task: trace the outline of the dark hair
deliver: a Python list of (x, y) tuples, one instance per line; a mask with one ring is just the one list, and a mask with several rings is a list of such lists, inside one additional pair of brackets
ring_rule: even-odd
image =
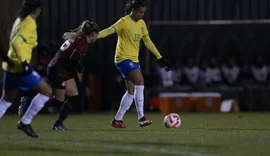
[(127, 15), (131, 13), (132, 9), (136, 9), (142, 7), (146, 7), (146, 6), (143, 0), (131, 0), (127, 1), (127, 2), (124, 9), (125, 10), (125, 14)]
[(22, 21), (25, 18), (34, 11), (38, 8), (42, 7), (41, 6), (40, 0), (24, 0), (22, 4), (21, 8), (19, 12), (19, 16), (21, 19)]
[(97, 24), (93, 22), (91, 22), (87, 20), (85, 20), (78, 28), (68, 31), (70, 32), (65, 32), (62, 37), (65, 40), (71, 39), (75, 39), (79, 37), (86, 36), (87, 36), (93, 33), (93, 32), (98, 33), (100, 30)]

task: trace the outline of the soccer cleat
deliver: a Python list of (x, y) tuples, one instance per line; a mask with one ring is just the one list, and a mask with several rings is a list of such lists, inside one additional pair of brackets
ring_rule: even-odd
[(20, 121), (19, 121), (17, 126), (19, 130), (20, 130), (24, 131), (27, 135), (33, 137), (34, 138), (38, 138), (38, 136), (33, 130), (30, 124), (28, 125), (24, 124)]
[(64, 125), (53, 125), (52, 128), (52, 130), (70, 130), (68, 128), (64, 127)]
[(138, 124), (139, 122), (140, 127), (142, 127), (147, 126), (152, 124), (152, 121), (150, 120), (148, 120), (144, 117), (143, 117), (139, 120)]
[(21, 103), (18, 109), (18, 115), (21, 117), (24, 115), (28, 108), (31, 102), (31, 99), (25, 96), (23, 96), (20, 101)]
[(111, 123), (112, 126), (116, 128), (126, 128), (126, 126), (124, 125), (122, 120), (117, 120), (113, 119)]

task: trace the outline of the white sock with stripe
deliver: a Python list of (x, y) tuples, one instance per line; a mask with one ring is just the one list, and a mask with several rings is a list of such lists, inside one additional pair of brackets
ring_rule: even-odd
[(23, 117), (22, 116), (21, 122), (24, 124), (30, 124), (34, 116), (43, 108), (45, 103), (49, 100), (49, 97), (41, 94), (37, 94), (32, 100), (32, 101), (28, 109)]
[(0, 102), (0, 119), (3, 117), (6, 111), (11, 105), (13, 103), (8, 102), (3, 99), (1, 99)]
[(140, 118), (144, 117), (144, 86), (142, 85), (135, 85), (135, 90), (134, 95), (135, 99), (135, 103), (138, 115), (138, 119), (142, 119)]
[(128, 109), (129, 111), (129, 109), (132, 104), (134, 97), (134, 95), (132, 95), (127, 92), (123, 95), (120, 105), (120, 106), (117, 113), (115, 117), (115, 120), (122, 120), (124, 115), (125, 114)]

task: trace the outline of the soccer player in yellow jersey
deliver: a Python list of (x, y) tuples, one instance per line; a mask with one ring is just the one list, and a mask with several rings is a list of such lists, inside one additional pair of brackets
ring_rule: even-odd
[(103, 38), (114, 33), (117, 33), (118, 37), (115, 56), (115, 63), (116, 67), (120, 72), (125, 80), (127, 88), (127, 92), (123, 96), (120, 105), (119, 109), (115, 117), (112, 121), (112, 126), (118, 128), (127, 128), (124, 124), (122, 119), (125, 113), (130, 107), (134, 98), (138, 116), (139, 124), (141, 127), (146, 126), (151, 124), (153, 122), (151, 120), (147, 120), (144, 114), (144, 79), (142, 74), (140, 70), (140, 66), (138, 58), (139, 52), (139, 46), (141, 39), (142, 39), (147, 48), (161, 61), (161, 63), (167, 67), (166, 70), (169, 71), (173, 69), (168, 62), (163, 58), (151, 40), (149, 36), (147, 28), (145, 23), (143, 19), (142, 19), (146, 10), (146, 5), (140, 0), (131, 0), (133, 1), (128, 1), (125, 10), (127, 15), (121, 18), (114, 24), (110, 27), (100, 32), (98, 38)]
[(40, 0), (25, 0), (22, 5), (19, 16), (14, 23), (11, 34), (10, 39), (8, 55), (9, 59), (14, 63), (14, 66), (11, 66), (5, 62), (2, 63), (2, 67), (4, 71), (3, 86), (3, 93), (2, 97), (0, 101), (0, 118), (4, 115), (6, 111), (11, 105), (19, 89), (26, 91), (30, 89), (34, 90), (38, 93), (33, 99), (28, 109), (25, 114), (18, 123), (18, 129), (22, 130), (29, 136), (37, 138), (38, 136), (33, 130), (30, 125), (33, 118), (43, 107), (48, 100), (51, 95), (51, 90), (48, 85), (36, 71), (32, 70), (29, 64), (31, 57), (32, 53), (32, 49), (37, 46), (37, 33), (36, 28), (37, 26), (35, 20), (39, 16), (41, 9)]

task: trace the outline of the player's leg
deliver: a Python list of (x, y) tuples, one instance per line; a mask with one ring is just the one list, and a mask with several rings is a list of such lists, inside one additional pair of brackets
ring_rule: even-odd
[(68, 117), (69, 114), (72, 110), (74, 104), (76, 104), (76, 99), (77, 99), (79, 94), (78, 93), (77, 86), (75, 81), (74, 78), (68, 79), (70, 80), (65, 81), (65, 96), (67, 96), (67, 98), (63, 103), (60, 110), (59, 117), (53, 126), (54, 130), (67, 130), (67, 129), (63, 124), (64, 120)]
[(65, 89), (66, 85), (66, 77), (64, 76), (59, 76), (57, 72), (54, 68), (48, 68), (49, 71), (48, 74), (50, 84), (54, 96), (50, 99), (50, 105), (58, 108), (59, 110), (59, 114), (57, 119), (55, 123), (53, 124), (52, 129), (53, 130), (66, 130), (66, 129), (63, 125), (63, 120), (65, 119), (65, 115), (63, 115), (63, 112), (62, 107), (65, 100), (66, 93)]
[(52, 129), (53, 130), (66, 130), (68, 129), (63, 126), (63, 121), (64, 121), (66, 117), (65, 112), (65, 110), (63, 110), (64, 100), (65, 102), (65, 97), (66, 93), (65, 88), (59, 89), (61, 88), (53, 88), (53, 94), (54, 96), (55, 97), (51, 98), (51, 105), (55, 106), (55, 107), (59, 108), (59, 114), (57, 119), (55, 123), (53, 124)]
[(125, 113), (130, 107), (133, 101), (134, 95), (134, 86), (132, 82), (126, 79), (127, 74), (133, 70), (136, 70), (136, 66), (134, 66), (132, 61), (128, 59), (126, 60), (121, 61), (123, 62), (117, 63), (115, 65), (117, 69), (118, 69), (122, 76), (125, 81), (127, 89), (126, 93), (123, 96), (121, 100), (119, 108), (117, 113), (114, 119), (112, 120), (111, 125), (116, 128), (126, 128), (126, 127), (123, 122), (123, 120), (122, 120)]
[(18, 109), (18, 114), (21, 118), (23, 116), (29, 107), (31, 103), (32, 99), (27, 96), (22, 96), (24, 97), (21, 97), (20, 101), (20, 105)]
[(32, 100), (30, 105), (26, 112), (19, 122), (18, 125), (18, 129), (22, 130), (28, 135), (32, 137), (36, 137), (37, 138), (38, 136), (33, 130), (31, 127), (31, 124), (33, 117), (37, 115), (39, 111), (43, 108), (45, 104), (49, 99), (52, 94), (51, 90), (48, 84), (42, 78), (37, 72), (34, 71), (30, 74), (26, 75), (22, 77), (22, 81), (24, 82), (19, 88), (26, 91), (27, 90), (32, 89), (38, 93)]
[(2, 117), (10, 106), (12, 105), (12, 103), (16, 96), (18, 92), (18, 88), (19, 84), (20, 83), (18, 78), (19, 76), (19, 75), (12, 73), (10, 73), (6, 71), (4, 71), (3, 83), (2, 94), (0, 101), (0, 118), (2, 118)]
[[(141, 127), (146, 126), (151, 124), (152, 122), (151, 120), (147, 120), (145, 116), (144, 115), (144, 79), (142, 73), (141, 74), (140, 70), (134, 70), (128, 74), (127, 79), (131, 81), (134, 85), (135, 90), (134, 93), (134, 99), (138, 115), (139, 124)], [(140, 69), (139, 67), (138, 65), (138, 69)]]
[(2, 98), (0, 100), (0, 119), (2, 118), (7, 110), (12, 104), (12, 103), (16, 96), (18, 92), (18, 89), (3, 89), (2, 94)]
[(133, 102), (134, 96), (134, 87), (133, 83), (129, 80), (125, 80), (126, 85), (127, 89), (127, 90), (123, 96), (120, 103), (120, 106), (116, 115), (114, 119), (111, 124), (112, 124), (113, 127), (120, 128), (125, 128), (125, 125), (124, 125), (122, 120), (124, 115), (126, 112), (131, 106)]
[(143, 109), (144, 101), (144, 79), (140, 71), (140, 64), (138, 63), (132, 62), (132, 61), (128, 59), (116, 64), (116, 67), (120, 72), (121, 73), (123, 78), (125, 78), (127, 82), (129, 82), (127, 86), (127, 90), (131, 93), (133, 93), (132, 91), (134, 90), (134, 95), (135, 103), (138, 114), (139, 122), (140, 126), (145, 126), (150, 124), (153, 122), (150, 120), (146, 120)]

